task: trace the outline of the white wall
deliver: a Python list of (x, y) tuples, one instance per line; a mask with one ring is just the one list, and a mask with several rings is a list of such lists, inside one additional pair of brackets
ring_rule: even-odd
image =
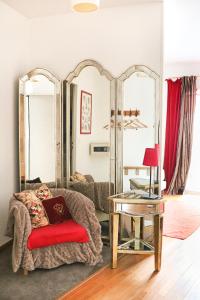
[(61, 78), (65, 78), (75, 67), (81, 61), (87, 59), (93, 59), (98, 61), (116, 77), (120, 76), (127, 68), (135, 64), (141, 64), (149, 67), (160, 74), (162, 74), (162, 37), (162, 25), (163, 18), (162, 13), (163, 3), (147, 3), (145, 4), (138, 4), (130, 6), (101, 10), (91, 14), (79, 14), (71, 13), (64, 15), (33, 19), (31, 21), (32, 50), (34, 54), (31, 61), (32, 68), (37, 65), (42, 66), (57, 73)]
[(164, 0), (164, 7), (164, 43), (165, 61), (171, 63), (175, 63), (177, 62), (184, 65), (185, 62), (191, 64), (200, 63), (200, 40), (198, 36), (198, 32), (200, 27), (200, 20), (199, 16), (200, 6), (200, 0)]
[(28, 23), (26, 18), (20, 15), (6, 5), (0, 2), (0, 39), (1, 43), (0, 50), (0, 76), (1, 80), (0, 87), (0, 162), (0, 246), (8, 240), (4, 235), (8, 212), (8, 208), (9, 200), (13, 192), (17, 191), (18, 187), (18, 128), (17, 109), (18, 77), (27, 71), (28, 47), (29, 43), (28, 38), (29, 37), (28, 30)]
[(177, 77), (186, 76), (192, 76), (190, 75), (196, 76), (200, 76), (200, 59), (199, 62), (194, 63), (192, 62), (186, 62), (188, 61), (170, 63), (166, 61), (165, 64), (165, 78)]
[[(92, 175), (95, 181), (109, 181), (109, 174), (110, 170), (109, 165), (109, 153), (101, 154), (97, 154), (91, 155), (89, 149), (91, 143), (109, 143), (109, 131), (102, 127), (109, 123), (110, 117), (110, 82), (105, 76), (101, 76), (96, 68), (92, 67), (87, 67), (82, 70), (80, 74), (73, 82), (77, 84), (77, 98), (76, 133), (76, 171), (80, 172), (83, 174), (88, 174)], [(80, 104), (81, 90), (85, 91), (92, 94), (92, 119), (91, 134), (80, 134)]]
[(200, 20), (199, 16), (200, 6), (200, 0), (168, 0), (164, 2), (164, 62), (165, 66), (164, 71), (165, 78), (186, 76), (195, 75), (200, 75), (200, 40), (197, 33), (200, 26)]
[(133, 64), (143, 64), (148, 66), (159, 73), (161, 73), (162, 67), (162, 3), (147, 3), (109, 9), (103, 9), (91, 14), (83, 14), (71, 13), (64, 15), (33, 19), (31, 20), (32, 54), (31, 67), (42, 66), (57, 73), (61, 78), (65, 78), (74, 68), (80, 61), (90, 58), (98, 61), (116, 77), (118, 76)]

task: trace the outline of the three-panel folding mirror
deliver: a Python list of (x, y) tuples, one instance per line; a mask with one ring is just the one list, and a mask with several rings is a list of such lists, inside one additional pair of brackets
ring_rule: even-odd
[[(78, 65), (66, 78), (63, 82), (62, 103), (61, 102), (61, 81), (45, 69), (35, 69), (20, 79), (19, 100), (19, 130), (20, 190), (25, 189), (28, 183), (40, 182), (53, 183), (57, 186), (70, 187), (70, 178), (77, 172), (91, 177), (94, 182), (102, 182), (108, 185), (110, 194), (122, 192), (137, 188), (147, 190), (149, 186), (149, 166), (142, 165), (146, 148), (153, 148), (160, 143), (160, 118), (161, 114), (160, 101), (160, 76), (145, 66), (132, 66), (118, 78), (115, 78), (97, 62), (92, 60), (85, 60)], [(154, 193), (160, 194), (160, 170), (159, 165), (153, 169), (152, 180)]]

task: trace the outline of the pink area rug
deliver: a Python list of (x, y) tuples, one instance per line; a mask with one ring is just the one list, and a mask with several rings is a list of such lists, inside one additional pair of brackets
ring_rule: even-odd
[(200, 225), (200, 196), (185, 195), (179, 200), (170, 200), (165, 203), (164, 223), (163, 226), (163, 235), (170, 237), (184, 240), (185, 239), (190, 236), (193, 232), (197, 230)]

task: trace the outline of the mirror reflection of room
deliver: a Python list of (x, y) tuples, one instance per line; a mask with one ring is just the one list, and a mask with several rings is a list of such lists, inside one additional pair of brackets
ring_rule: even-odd
[[(145, 165), (144, 164), (144, 156), (146, 148), (154, 148), (157, 141), (156, 138), (156, 128), (155, 124), (156, 120), (156, 114), (155, 107), (156, 103), (155, 94), (155, 80), (143, 72), (134, 72), (129, 78), (124, 81), (123, 92), (123, 108), (124, 112), (123, 119), (123, 191), (138, 189), (149, 191), (150, 179), (150, 167)], [(152, 183), (156, 178), (156, 168), (152, 168), (153, 175)]]
[(55, 147), (56, 127), (55, 125), (56, 121), (56, 117), (55, 88), (54, 83), (52, 82), (46, 77), (42, 75), (36, 75), (25, 82), (24, 107), (24, 126), (25, 166), (25, 172), (24, 176), (27, 183), (34, 182), (51, 182), (55, 181), (56, 175), (56, 151)]
[(115, 181), (115, 129), (111, 120), (115, 117), (111, 114), (115, 106), (114, 90), (115, 82), (111, 74), (107, 71), (98, 63), (92, 60), (85, 60), (78, 65), (74, 71), (66, 78), (66, 97), (64, 97), (64, 107), (63, 130), (64, 134), (63, 147), (63, 156), (64, 160), (63, 167), (64, 186), (69, 189), (80, 193), (92, 200), (95, 206), (95, 213), (101, 225), (101, 236), (107, 244), (109, 241), (109, 207), (108, 196), (114, 193)]
[(110, 114), (110, 82), (105, 76), (101, 76), (96, 68), (92, 66), (89, 66), (84, 68), (76, 78), (72, 81), (70, 103), (71, 101), (71, 122), (70, 126), (71, 130), (70, 134), (71, 138), (70, 148), (71, 154), (71, 162), (70, 175), (73, 176), (77, 172), (86, 175), (91, 175), (95, 182), (104, 181), (109, 181), (110, 147), (110, 132), (109, 128), (105, 129), (103, 125), (109, 124)]
[(55, 133), (55, 112), (54, 89), (54, 84), (45, 77), (39, 74), (35, 80), (29, 80), (26, 84), (25, 113), (26, 124), (25, 127), (26, 153), (26, 175), (27, 180), (32, 180), (39, 177), (42, 182), (49, 182), (55, 180)]

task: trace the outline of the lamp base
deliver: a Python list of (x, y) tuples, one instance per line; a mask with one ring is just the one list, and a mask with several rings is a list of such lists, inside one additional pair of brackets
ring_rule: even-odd
[(141, 195), (142, 200), (143, 199), (147, 199), (152, 200), (160, 199), (161, 198), (157, 195), (153, 194), (149, 195), (150, 194), (146, 195), (148, 194), (143, 195), (145, 194)]

